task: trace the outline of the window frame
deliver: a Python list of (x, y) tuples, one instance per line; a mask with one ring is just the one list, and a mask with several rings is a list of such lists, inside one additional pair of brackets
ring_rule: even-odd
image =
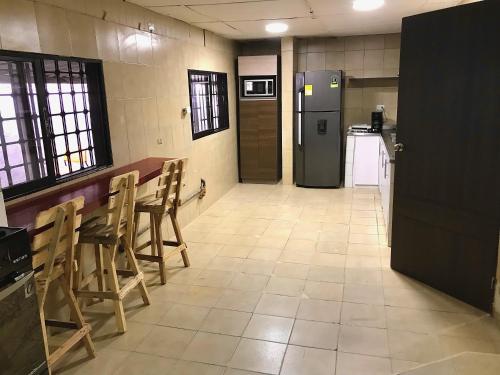
[[(32, 63), (34, 83), (35, 83), (40, 125), (41, 129), (47, 176), (8, 187), (2, 189), (5, 201), (11, 200), (78, 179), (95, 173), (113, 166), (113, 159), (108, 116), (103, 67), (103, 60), (78, 57), (7, 50), (0, 49), (0, 61), (27, 62)], [(48, 105), (48, 95), (46, 91), (46, 83), (43, 65), (45, 59), (73, 61), (90, 64), (92, 72), (95, 78), (95, 95), (91, 97), (89, 87), (89, 107), (97, 109), (88, 112), (91, 118), (94, 149), (96, 165), (61, 177), (56, 176), (54, 163), (56, 162), (52, 147), (52, 137), (49, 132), (50, 113)]]
[[(190, 115), (191, 119), (191, 123), (192, 139), (195, 140), (226, 130), (230, 128), (229, 119), (228, 90), (228, 86), (227, 73), (223, 72), (208, 71), (192, 69), (188, 69), (188, 80), (189, 94), (191, 113)], [(209, 81), (209, 91), (207, 108), (210, 112), (210, 114), (207, 118), (208, 124), (208, 129), (203, 131), (195, 132), (195, 120), (193, 106), (193, 100), (194, 96), (192, 90), (192, 80), (191, 75), (208, 75)], [(212, 75), (217, 75), (217, 79), (215, 83), (217, 90), (223, 89), (221, 94), (218, 93), (214, 95), (222, 96), (224, 104), (217, 106), (218, 110), (217, 115), (215, 116), (212, 96), (213, 96), (212, 90), (214, 86)], [(214, 129), (214, 119), (219, 118), (219, 127)], [(222, 81), (218, 83), (221, 77)], [(223, 126), (220, 125), (222, 121)]]

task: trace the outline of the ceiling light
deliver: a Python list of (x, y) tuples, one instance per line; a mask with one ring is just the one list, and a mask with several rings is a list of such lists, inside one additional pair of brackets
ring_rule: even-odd
[(267, 32), (274, 33), (280, 33), (284, 32), (288, 30), (288, 25), (284, 23), (269, 23), (271, 24), (267, 24), (265, 28)]
[(371, 11), (376, 9), (379, 8), (384, 5), (384, 0), (354, 0), (353, 3), (353, 9), (357, 11)]

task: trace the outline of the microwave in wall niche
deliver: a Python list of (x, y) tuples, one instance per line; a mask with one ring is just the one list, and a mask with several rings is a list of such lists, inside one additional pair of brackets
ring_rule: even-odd
[(240, 78), (240, 97), (243, 99), (276, 99), (276, 76), (244, 76)]

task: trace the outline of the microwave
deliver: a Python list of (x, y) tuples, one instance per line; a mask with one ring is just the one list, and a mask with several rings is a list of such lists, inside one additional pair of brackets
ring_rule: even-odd
[(245, 76), (240, 78), (240, 94), (241, 98), (251, 99), (262, 98), (267, 98), (269, 99), (276, 98), (276, 76)]

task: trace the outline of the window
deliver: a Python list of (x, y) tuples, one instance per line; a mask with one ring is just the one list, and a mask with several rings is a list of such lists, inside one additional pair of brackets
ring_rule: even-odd
[(189, 70), (188, 72), (191, 107), (192, 134), (194, 140), (216, 132), (229, 128), (227, 90), (227, 74), (223, 73)]
[(102, 73), (102, 63), (97, 60), (58, 57), (47, 55), (0, 51), (0, 184), (7, 199), (52, 186), (104, 166), (108, 166), (112, 164)]

